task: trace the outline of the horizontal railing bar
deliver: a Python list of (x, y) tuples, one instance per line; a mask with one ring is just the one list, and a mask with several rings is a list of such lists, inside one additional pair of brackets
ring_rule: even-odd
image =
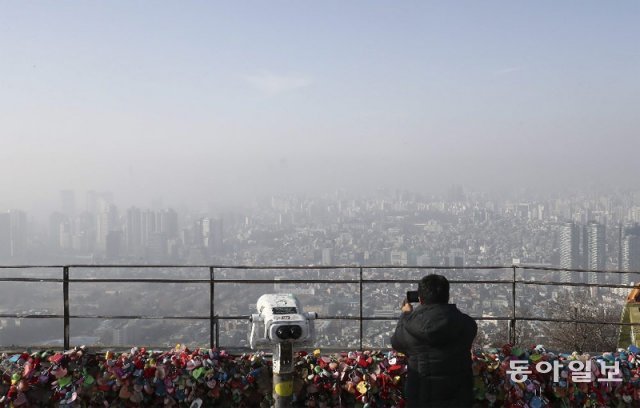
[(209, 279), (174, 279), (152, 278), (83, 278), (78, 279), (69, 279), (68, 282), (73, 283), (209, 283), (212, 281)]
[(560, 286), (583, 287), (600, 287), (613, 288), (634, 289), (636, 285), (630, 286), (632, 285), (607, 284), (578, 283), (562, 283), (558, 282), (536, 281), (525, 281), (519, 280), (515, 283), (529, 285), (554, 286)]
[[(359, 279), (216, 279), (212, 280), (208, 279), (174, 279), (152, 278), (76, 278), (67, 280), (71, 283), (162, 283), (242, 283), (251, 284), (274, 283), (359, 283)], [(0, 282), (43, 282), (62, 283), (64, 279), (50, 278), (0, 278)], [(450, 283), (465, 284), (475, 284), (488, 283), (486, 284), (512, 283), (512, 280), (449, 280)], [(420, 279), (363, 279), (363, 283), (417, 283)], [(562, 283), (556, 283), (559, 285), (565, 285)]]
[(471, 270), (469, 269), (485, 270), (510, 269), (514, 266), (480, 266), (482, 265), (474, 266), (421, 266), (407, 265), (403, 266), (395, 265), (375, 265), (373, 266), (358, 266), (355, 268), (363, 268), (363, 270), (370, 269), (425, 269), (448, 270)]
[(451, 270), (460, 269), (476, 269), (480, 270), (495, 269), (509, 269), (514, 266), (486, 266), (482, 265), (474, 266), (460, 266), (456, 267), (448, 266), (427, 266), (407, 265), (403, 266), (395, 265), (335, 265), (331, 266), (323, 265), (266, 265), (262, 266), (250, 265), (190, 265), (160, 264), (122, 264), (118, 265), (108, 264), (70, 264), (68, 265), (0, 265), (0, 269), (22, 269), (45, 268), (60, 268), (64, 267), (75, 268), (192, 268), (202, 268), (229, 269), (248, 270), (287, 269), (296, 270), (337, 269), (357, 269), (361, 268), (366, 269), (447, 269)]
[[(209, 316), (132, 316), (86, 315), (71, 315), (70, 318), (77, 319), (86, 319), (141, 320), (160, 320), (164, 319), (177, 320), (209, 320)], [(640, 326), (640, 322), (634, 323), (613, 322), (609, 321), (580, 320), (553, 318), (517, 317), (515, 321), (530, 321), (583, 324), (600, 324), (622, 326)], [(4, 314), (0, 314), (0, 318), (33, 319), (60, 319), (64, 317), (63, 315), (38, 315)], [(326, 317), (318, 317), (317, 320), (335, 320), (358, 321), (361, 319), (357, 316), (328, 316)], [(510, 317), (489, 316), (471, 316), (476, 320), (499, 321), (505, 321), (514, 320)], [(363, 317), (362, 321), (396, 321), (399, 317), (375, 316), (370, 317)], [(218, 316), (216, 320), (249, 320), (249, 315), (245, 316)]]
[(67, 267), (70, 268), (193, 268), (207, 268), (226, 269), (249, 270), (265, 270), (269, 269), (292, 270), (347, 269), (423, 269), (446, 270), (485, 270), (508, 269), (516, 268), (521, 270), (544, 271), (567, 271), (597, 273), (605, 273), (640, 274), (640, 271), (602, 270), (576, 269), (546, 266), (515, 264), (509, 265), (496, 265), (456, 266), (441, 266), (395, 265), (335, 265), (331, 266), (321, 265), (291, 265), (287, 266), (279, 265), (267, 265), (263, 266), (247, 265), (215, 265), (195, 264), (191, 265), (161, 264), (71, 264), (67, 265), (0, 265), (0, 269), (28, 269), (43, 268), (47, 269)]
[[(640, 326), (640, 322), (636, 323), (628, 323), (604, 321), (599, 321), (589, 320), (589, 321), (565, 319), (543, 318), (518, 317), (514, 319), (509, 316), (470, 316), (476, 320), (499, 321), (508, 321), (512, 320), (523, 321), (535, 321), (548, 322), (571, 323), (598, 324), (603, 324), (625, 326)], [(360, 320), (359, 316), (338, 316), (336, 317), (318, 317), (317, 320)], [(362, 321), (397, 321), (399, 317), (385, 317), (382, 316), (378, 317), (362, 317)], [(218, 316), (217, 320), (248, 320), (250, 316)]]
[[(108, 319), (151, 320), (160, 320), (164, 319), (179, 320), (209, 320), (210, 316), (165, 316), (123, 315), (70, 315), (69, 317), (75, 319)], [(586, 324), (601, 324), (623, 326), (640, 326), (640, 322), (636, 323), (629, 323), (593, 320), (581, 320), (554, 318), (530, 317), (516, 317), (515, 320), (520, 321), (531, 321)], [(0, 314), (0, 318), (35, 319), (60, 319), (64, 317), (63, 315), (48, 314), (44, 315), (30, 314)], [(356, 321), (360, 320), (360, 316), (319, 316), (316, 320), (339, 320)], [(362, 321), (396, 321), (400, 316), (370, 316), (368, 317), (362, 317)], [(513, 317), (503, 316), (471, 316), (476, 320), (501, 321), (513, 320)], [(250, 315), (240, 315), (238, 316), (217, 316), (216, 320), (249, 320)]]
[(208, 316), (157, 316), (135, 315), (130, 316), (128, 315), (116, 315), (112, 316), (108, 315), (70, 315), (70, 318), (79, 319), (112, 319), (129, 319), (134, 320), (138, 319), (143, 320), (159, 320), (163, 319), (182, 320), (208, 320), (211, 318)]
[[(356, 321), (360, 320), (360, 316), (320, 316), (315, 320), (354, 320)], [(363, 316), (361, 320), (370, 321), (379, 321), (390, 320), (397, 321), (399, 317), (399, 313), (398, 316), (371, 316), (367, 317)], [(477, 320), (512, 320), (512, 317), (500, 316), (471, 316)], [(250, 316), (248, 315), (240, 315), (238, 316), (218, 316), (217, 319), (220, 320), (248, 320)]]
[(236, 283), (259, 284), (276, 284), (280, 283), (285, 284), (313, 283), (331, 283), (335, 284), (342, 283), (359, 283), (359, 280), (355, 279), (287, 279), (277, 279), (279, 280), (271, 279), (217, 279), (212, 282), (219, 284), (224, 283)]
[[(514, 282), (511, 280), (447, 280), (451, 284), (511, 284)], [(396, 279), (398, 280), (390, 279), (363, 279), (363, 283), (418, 283), (421, 279), (412, 279), (414, 280), (406, 279)], [(337, 281), (338, 282), (342, 281)]]
[(535, 266), (513, 265), (518, 269), (524, 270), (545, 271), (554, 271), (559, 272), (563, 271), (572, 272), (600, 273), (626, 274), (640, 274), (640, 271), (632, 271), (610, 270), (600, 270), (580, 269), (553, 267)]
[[(318, 320), (360, 320), (360, 316), (320, 316), (315, 319)], [(217, 320), (248, 320), (250, 317), (250, 315), (239, 315), (235, 316), (217, 316)], [(362, 320), (383, 320), (390, 319), (397, 320), (399, 316), (397, 317), (391, 317), (387, 318), (387, 317), (376, 318), (366, 317), (362, 317)]]
[(62, 283), (64, 279), (54, 278), (19, 278), (15, 277), (17, 278), (0, 278), (0, 282), (39, 282), (46, 283), (44, 282), (51, 283)]
[(71, 268), (128, 268), (126, 267), (135, 268), (187, 268), (191, 269), (196, 268), (208, 268), (210, 265), (164, 265), (160, 264), (156, 265), (147, 265), (123, 264), (119, 265), (105, 264), (97, 264), (93, 265), (87, 264), (71, 264), (67, 265), (0, 265), (0, 269), (28, 269), (43, 268), (48, 269), (68, 267)]
[[(126, 315), (111, 316), (107, 315), (71, 315), (70, 318), (115, 319), (129, 319), (133, 320), (138, 319), (142, 320), (151, 319), (172, 319), (195, 320), (209, 320), (210, 316), (148, 316)], [(316, 320), (359, 320), (359, 316), (328, 316), (326, 317), (317, 317)], [(247, 315), (245, 316), (218, 316), (217, 320), (249, 320), (251, 316)], [(374, 318), (363, 318), (363, 320), (397, 320), (399, 317), (381, 317), (377, 318), (373, 317)]]
[[(391, 317), (389, 316), (376, 316), (362, 317), (362, 321), (396, 321), (400, 318), (400, 315)], [(318, 317), (317, 320), (360, 320), (360, 316), (338, 316), (336, 317)], [(495, 320), (506, 321), (513, 319), (510, 317), (504, 317), (482, 316), (478, 316), (476, 317), (472, 316), (473, 319), (478, 320)]]
[(588, 324), (599, 324), (621, 326), (640, 326), (640, 322), (636, 323), (629, 323), (617, 322), (594, 320), (578, 320), (572, 319), (550, 318), (541, 318), (543, 317), (535, 318), (523, 317), (519, 317), (515, 320), (522, 321), (531, 321), (548, 322), (565, 323)]
[(0, 265), (0, 269), (33, 269), (37, 268), (52, 269), (58, 269), (64, 267), (64, 265)]
[[(77, 278), (67, 280), (71, 283), (208, 283), (212, 283), (269, 284), (330, 283), (330, 284), (345, 283), (359, 283), (358, 279), (240, 279), (173, 279), (151, 278)], [(556, 286), (593, 287), (600, 287), (630, 289), (634, 289), (636, 285), (603, 284), (591, 283), (572, 283), (543, 281), (515, 280), (516, 284)], [(0, 282), (29, 282), (52, 283), (63, 283), (63, 279), (53, 278), (0, 278)], [(452, 284), (512, 284), (513, 280), (448, 280)], [(420, 279), (363, 279), (363, 283), (417, 283)]]
[[(348, 283), (355, 284), (360, 282), (356, 280), (302, 279), (288, 279), (284, 280), (262, 279), (253, 279), (249, 280), (231, 279), (212, 280), (206, 279), (157, 279), (153, 278), (127, 279), (115, 279), (69, 279), (69, 283), (183, 283), (204, 283), (231, 284), (326, 284)], [(590, 287), (603, 288), (635, 289), (635, 285), (604, 284), (580, 283), (571, 283), (540, 281), (534, 281), (516, 280), (516, 284), (547, 286)], [(63, 283), (62, 279), (18, 278), (0, 278), (0, 282), (10, 282)], [(449, 280), (450, 284), (510, 284), (514, 281), (496, 280)], [(363, 284), (397, 283), (416, 284), (418, 280), (369, 279), (364, 279)]]
[[(46, 268), (60, 268), (64, 267), (75, 268), (138, 268), (142, 269), (147, 268), (184, 268), (188, 269), (201, 268), (231, 269), (246, 270), (279, 269), (297, 269), (301, 270), (306, 269), (356, 269), (362, 267), (353, 265), (335, 266), (318, 265), (316, 266), (303, 266), (299, 265), (285, 266), (280, 265), (276, 266), (232, 265), (191, 265), (153, 264), (155, 265), (147, 264), (142, 265), (136, 264), (122, 264), (118, 265), (108, 264), (70, 264), (68, 265), (0, 265), (0, 269), (23, 269)], [(414, 267), (417, 268), (431, 268), (429, 267)], [(384, 266), (373, 266), (379, 268)], [(392, 268), (401, 268), (395, 266)]]

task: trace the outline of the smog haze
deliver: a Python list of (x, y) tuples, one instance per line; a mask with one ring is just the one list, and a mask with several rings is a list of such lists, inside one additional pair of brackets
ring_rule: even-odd
[(195, 2), (41, 2), (3, 2), (0, 12), (0, 207), (42, 212), (58, 207), (60, 190), (110, 191), (125, 204), (145, 205), (158, 197), (173, 205), (215, 202), (233, 204), (261, 194), (402, 188), (421, 192), (440, 191), (455, 183), (471, 189), (497, 191), (524, 188), (546, 191), (613, 186), (637, 188), (640, 103), (639, 2), (400, 2)]

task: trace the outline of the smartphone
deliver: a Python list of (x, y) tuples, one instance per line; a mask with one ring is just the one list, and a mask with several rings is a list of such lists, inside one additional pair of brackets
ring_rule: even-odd
[(419, 302), (419, 298), (418, 291), (407, 291), (407, 301), (410, 303), (415, 303)]

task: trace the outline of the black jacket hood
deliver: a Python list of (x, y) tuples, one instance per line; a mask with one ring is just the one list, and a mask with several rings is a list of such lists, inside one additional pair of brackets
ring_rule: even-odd
[(444, 344), (454, 339), (460, 338), (465, 328), (466, 320), (455, 304), (425, 304), (417, 307), (407, 318), (405, 322), (405, 328), (411, 335), (434, 346)]

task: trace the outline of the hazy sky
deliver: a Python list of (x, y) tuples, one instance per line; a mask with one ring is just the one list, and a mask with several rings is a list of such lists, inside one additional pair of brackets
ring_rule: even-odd
[(58, 206), (60, 189), (113, 191), (119, 200), (144, 204), (161, 195), (168, 203), (230, 199), (268, 192), (327, 191), (338, 187), (353, 188), (399, 187), (423, 192), (456, 183), (479, 189), (575, 185), (621, 185), (639, 187), (640, 161), (640, 2), (636, 1), (256, 1), (252, 2), (174, 1), (0, 1), (0, 207), (31, 207), (37, 202)]

